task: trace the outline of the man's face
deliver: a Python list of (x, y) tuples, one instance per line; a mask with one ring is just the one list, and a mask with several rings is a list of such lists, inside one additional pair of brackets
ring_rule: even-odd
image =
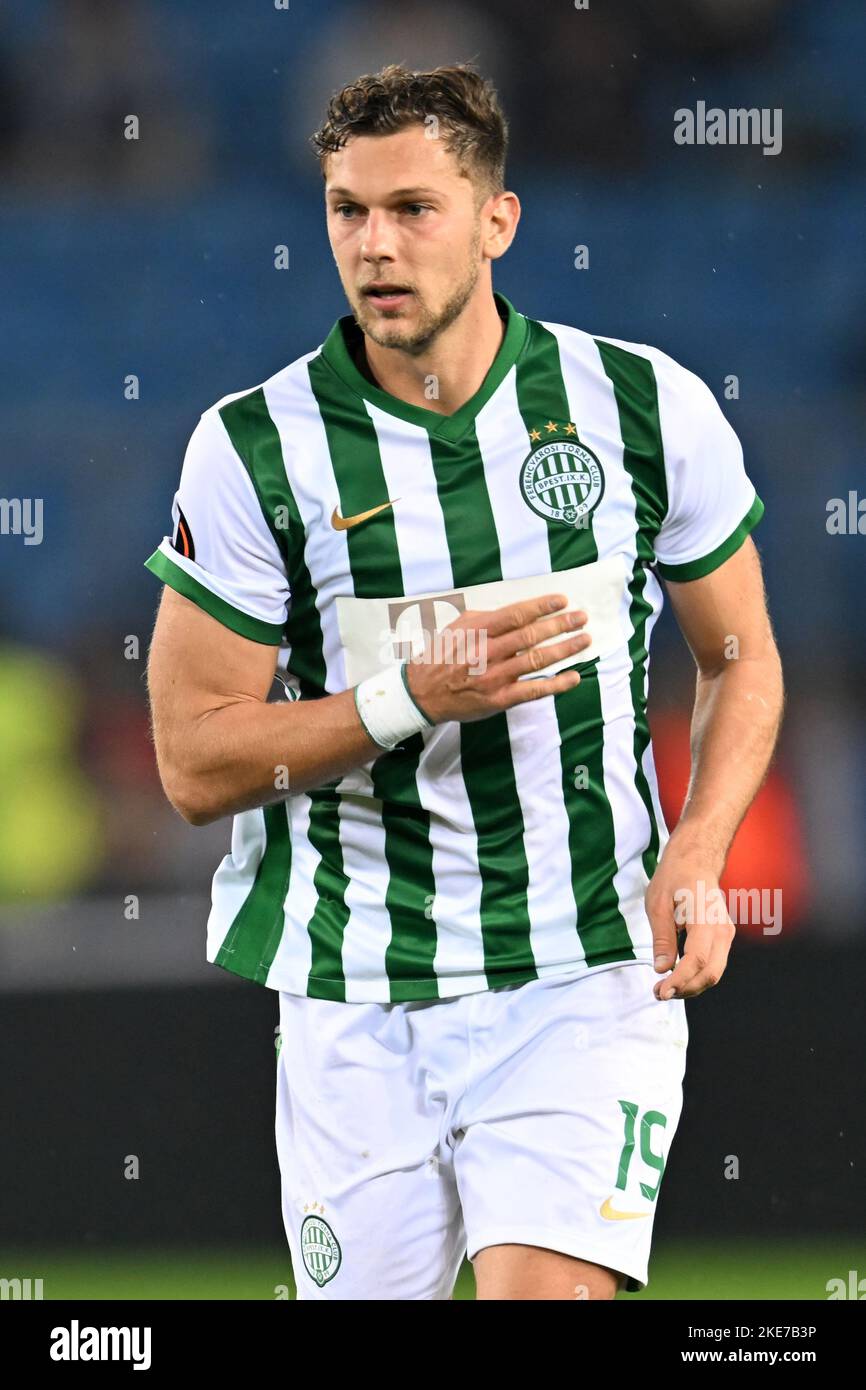
[[(354, 136), (344, 148), (328, 157), (325, 193), (330, 243), (349, 305), (362, 330), (377, 344), (418, 354), (458, 317), (474, 291), (482, 265), (480, 217), (475, 205), (475, 185), (459, 172), (455, 158), (446, 149), (442, 138), (428, 138), (426, 126), (416, 125), (387, 136)], [(387, 286), (391, 293), (373, 293), (376, 286)]]

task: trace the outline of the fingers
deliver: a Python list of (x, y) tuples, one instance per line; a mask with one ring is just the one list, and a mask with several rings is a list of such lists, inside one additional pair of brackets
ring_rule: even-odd
[(561, 642), (542, 647), (535, 645), (509, 660), (501, 662), (497, 671), (508, 680), (514, 680), (521, 675), (541, 670), (559, 660), (575, 655), (592, 644), (592, 637), (585, 632), (570, 637)]
[(676, 932), (674, 926), (668, 922), (658, 925), (652, 920), (652, 914), (649, 912), (653, 936), (654, 960), (654, 969), (660, 973), (674, 968), (677, 956), (677, 947)]
[(559, 632), (569, 631), (585, 625), (588, 615), (582, 610), (564, 611), (568, 599), (563, 595), (546, 595), (497, 609), (464, 613), (454, 626), (471, 626), (484, 633), (490, 663), (496, 662)]
[(659, 972), (672, 969), (676, 963), (677, 953), (677, 932), (674, 915), (674, 904), (672, 896), (667, 890), (660, 870), (650, 883), (645, 899), (645, 906), (651, 929), (653, 941), (654, 967)]
[(559, 593), (545, 595), (475, 615), (479, 619), (483, 618), (488, 620), (483, 624), (488, 634), (488, 639), (499, 636), (516, 628), (524, 627), (539, 618), (566, 607), (568, 601), (566, 595)]
[(511, 707), (551, 695), (555, 695), (571, 689), (580, 683), (580, 674), (570, 668), (551, 677), (543, 677), (533, 680), (517, 683), (509, 689), (507, 707)]
[(735, 931), (732, 923), (711, 925), (695, 924), (688, 928), (683, 955), (672, 974), (655, 985), (654, 993), (660, 1001), (676, 997), (683, 998), (692, 997), (717, 984), (724, 972)]
[[(556, 652), (561, 656), (569, 656), (592, 645), (592, 639), (587, 632), (578, 633), (577, 628), (584, 628), (588, 616), (580, 609), (572, 609), (567, 612), (525, 623), (523, 627), (517, 627), (487, 643), (487, 662), (488, 670), (497, 665), (511, 678), (542, 670), (558, 658), (553, 653), (553, 642), (548, 640), (561, 632), (568, 635), (563, 640), (564, 645), (556, 644)], [(586, 639), (580, 642), (573, 641), (579, 636)], [(544, 649), (540, 649), (542, 642), (548, 642)], [(510, 657), (517, 657), (516, 662), (510, 662)]]
[[(454, 662), (448, 689), (440, 690), (441, 700), (431, 697), (443, 719), (467, 720), (481, 718), (514, 706), (568, 690), (579, 684), (579, 675), (572, 671), (529, 681), (518, 681), (518, 676), (535, 674), (558, 661), (573, 659), (593, 643), (590, 634), (574, 631), (586, 623), (588, 615), (582, 610), (565, 611), (566, 595), (548, 594), (490, 611), (467, 611), (446, 628), (476, 632), (482, 640), (482, 650), (473, 670), (466, 662)], [(537, 644), (562, 632), (570, 634), (562, 641), (539, 648)], [(431, 710), (431, 698), (421, 689), (417, 702)], [(434, 684), (441, 681), (435, 661), (428, 664)]]

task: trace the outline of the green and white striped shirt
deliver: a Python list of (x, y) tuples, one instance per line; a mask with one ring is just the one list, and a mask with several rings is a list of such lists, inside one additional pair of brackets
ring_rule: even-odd
[[(506, 334), (477, 394), (450, 416), (405, 403), (368, 382), (353, 363), (354, 317), (341, 317), (323, 344), (253, 389), (225, 397), (203, 413), (188, 446), (173, 509), (174, 532), (145, 563), (158, 577), (240, 635), (279, 647), (278, 668), (293, 696), (309, 700), (340, 692), (408, 653), (417, 634), (447, 625), (465, 609), (497, 607), (529, 594), (562, 591), (587, 611), (594, 646), (579, 655), (579, 686), (474, 723), (437, 725), (331, 783), (234, 816), (231, 849), (215, 871), (207, 959), (250, 980), (293, 993), (347, 1002), (428, 1000), (652, 958), (652, 937), (642, 898), (668, 834), (660, 810), (646, 711), (649, 642), (664, 599), (656, 573), (681, 582), (708, 574), (738, 548), (764, 511), (744, 470), (740, 444), (705, 383), (660, 351), (524, 317), (499, 293), (495, 296)], [(362, 524), (335, 530), (332, 513), (348, 518), (391, 502)]]

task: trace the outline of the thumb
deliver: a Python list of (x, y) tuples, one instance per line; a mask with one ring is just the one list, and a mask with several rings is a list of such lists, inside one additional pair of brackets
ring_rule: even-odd
[(674, 968), (677, 956), (677, 941), (672, 900), (665, 894), (648, 896), (646, 906), (653, 937), (654, 967), (657, 972), (663, 972)]

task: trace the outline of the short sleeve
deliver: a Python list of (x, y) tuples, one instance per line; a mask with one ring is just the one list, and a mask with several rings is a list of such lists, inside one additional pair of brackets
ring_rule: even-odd
[(737, 550), (763, 515), (764, 506), (745, 470), (741, 443), (706, 384), (700, 378), (660, 352), (653, 359), (658, 389), (659, 415), (664, 453), (668, 507), (654, 544), (658, 570), (667, 580), (688, 581), (710, 574)]
[(158, 548), (144, 563), (161, 580), (241, 636), (269, 645), (281, 645), (290, 597), (288, 579), (282, 555), (264, 517), (252, 479), (229, 437), (216, 405), (203, 413), (189, 440), (172, 509), (172, 536), (165, 536)]

